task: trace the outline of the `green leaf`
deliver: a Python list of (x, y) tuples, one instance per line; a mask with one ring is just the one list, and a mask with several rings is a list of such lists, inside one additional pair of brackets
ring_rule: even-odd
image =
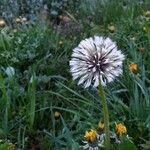
[(145, 149), (150, 149), (150, 141), (143, 140), (146, 142), (144, 144), (140, 144), (141, 147)]
[(75, 142), (73, 142), (72, 147), (72, 149), (70, 150), (80, 150), (79, 144)]
[(118, 149), (121, 150), (137, 150), (136, 146), (134, 144), (131, 140), (127, 139), (121, 142), (123, 143), (120, 144)]
[(35, 81), (35, 73), (33, 73), (31, 84), (29, 84), (28, 91), (28, 97), (30, 102), (28, 103), (30, 103), (29, 108), (29, 112), (28, 110), (29, 116), (30, 129), (31, 128), (32, 128), (34, 123), (35, 115), (36, 100), (35, 94), (36, 90)]

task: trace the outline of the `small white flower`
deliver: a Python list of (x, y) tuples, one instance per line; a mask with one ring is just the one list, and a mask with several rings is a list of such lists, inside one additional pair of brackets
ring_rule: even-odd
[(98, 134), (97, 136), (98, 142), (98, 146), (100, 147), (104, 147), (105, 134), (103, 132), (102, 134)]
[(88, 141), (83, 141), (84, 146), (82, 146), (80, 147), (84, 150), (99, 150), (97, 143), (92, 143)]
[(114, 141), (115, 143), (120, 144), (121, 142), (116, 134), (117, 133), (111, 132), (110, 135), (110, 139)]
[(9, 78), (10, 77), (11, 77), (15, 75), (15, 69), (12, 67), (10, 66), (6, 68), (5, 72)]
[(89, 87), (91, 85), (94, 87), (96, 87), (101, 83), (103, 86), (112, 81), (118, 76), (123, 73), (122, 72), (122, 67), (123, 61), (125, 57), (120, 50), (117, 49), (117, 47), (116, 43), (111, 40), (110, 38), (106, 38), (97, 36), (92, 37), (81, 41), (79, 45), (75, 48), (73, 49), (72, 58), (70, 61), (70, 65), (71, 69), (70, 70), (72, 74), (73, 78), (73, 80), (79, 79), (78, 84), (83, 84), (85, 88)]

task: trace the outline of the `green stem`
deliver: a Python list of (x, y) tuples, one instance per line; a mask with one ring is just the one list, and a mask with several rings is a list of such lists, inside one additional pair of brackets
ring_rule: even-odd
[(101, 99), (103, 108), (104, 122), (104, 127), (105, 125), (104, 130), (106, 138), (105, 146), (106, 150), (110, 150), (110, 137), (109, 122), (109, 116), (107, 104), (105, 93), (101, 84), (100, 82), (99, 89), (99, 95)]

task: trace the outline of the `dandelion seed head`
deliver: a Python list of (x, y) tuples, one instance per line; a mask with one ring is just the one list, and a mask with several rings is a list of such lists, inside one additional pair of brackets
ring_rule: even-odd
[(70, 61), (70, 65), (71, 69), (70, 70), (72, 74), (74, 80), (78, 79), (78, 84), (83, 84), (85, 88), (86, 88), (92, 85), (93, 87), (97, 87), (100, 83), (100, 81), (103, 86), (112, 81), (118, 76), (123, 73), (122, 72), (122, 64), (125, 57), (120, 50), (117, 49), (117, 47), (116, 43), (111, 40), (110, 38), (106, 38), (97, 36), (92, 37), (81, 41), (77, 47), (73, 49), (72, 57)]

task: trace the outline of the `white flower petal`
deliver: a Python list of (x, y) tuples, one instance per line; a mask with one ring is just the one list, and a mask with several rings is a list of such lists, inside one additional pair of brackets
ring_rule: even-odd
[(84, 85), (85, 88), (89, 87), (91, 85), (92, 77), (89, 77), (89, 78)]
[(88, 74), (84, 74), (86, 75), (82, 76), (78, 82), (78, 85), (82, 84), (86, 79), (87, 81)]
[(95, 81), (93, 86), (96, 87), (99, 85), (99, 77), (98, 72), (95, 76)]
[(85, 149), (89, 148), (89, 144), (87, 144), (81, 147), (84, 149)]

